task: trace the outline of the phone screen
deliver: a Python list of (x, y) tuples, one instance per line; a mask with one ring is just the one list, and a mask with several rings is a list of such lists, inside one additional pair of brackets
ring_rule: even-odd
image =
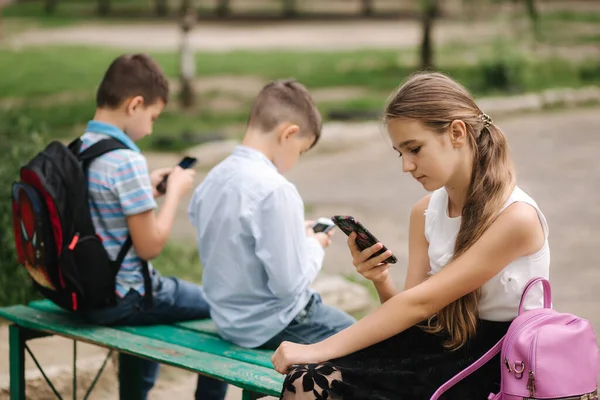
[(315, 233), (322, 232), (326, 233), (328, 232), (335, 227), (334, 223), (331, 219), (322, 217), (317, 220), (312, 226), (312, 228)]
[(179, 165), (182, 169), (186, 169), (191, 167), (196, 164), (197, 160), (197, 158), (191, 157), (185, 157), (180, 161)]
[[(340, 216), (338, 215), (331, 218), (334, 223), (348, 236), (353, 232), (357, 232), (356, 243), (359, 249), (362, 250), (366, 249), (379, 242), (379, 240), (360, 223), (350, 216)], [(389, 263), (395, 263), (399, 260), (393, 254), (384, 262)], [(388, 250), (385, 245), (383, 248), (376, 252), (370, 258), (378, 256)]]

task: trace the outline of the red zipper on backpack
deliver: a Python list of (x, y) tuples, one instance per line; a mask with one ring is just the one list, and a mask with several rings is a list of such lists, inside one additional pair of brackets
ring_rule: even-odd
[(79, 232), (76, 232), (73, 237), (71, 242), (68, 247), (69, 249), (69, 250), (73, 251), (77, 244), (79, 240)]

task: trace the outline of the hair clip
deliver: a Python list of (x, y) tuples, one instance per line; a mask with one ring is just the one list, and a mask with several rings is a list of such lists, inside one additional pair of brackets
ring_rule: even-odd
[(490, 116), (485, 113), (481, 113), (483, 114), (480, 114), (480, 118), (483, 122), (484, 126), (484, 128), (488, 128), (492, 123), (493, 125), (493, 121)]

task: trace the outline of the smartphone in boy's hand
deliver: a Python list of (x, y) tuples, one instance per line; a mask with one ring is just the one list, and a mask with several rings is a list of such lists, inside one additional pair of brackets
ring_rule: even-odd
[[(379, 243), (378, 239), (359, 222), (351, 216), (346, 216), (336, 215), (331, 218), (335, 225), (337, 225), (348, 237), (352, 232), (356, 232), (356, 244), (361, 251), (372, 246), (377, 243)], [(389, 258), (384, 261), (384, 263), (397, 263), (398, 260), (396, 256), (392, 254)], [(388, 250), (384, 245), (380, 250), (373, 254), (369, 259), (377, 256)]]
[(311, 227), (315, 233), (323, 232), (324, 233), (328, 233), (331, 229), (335, 228), (335, 224), (334, 223), (331, 219), (322, 217), (317, 220)]
[[(187, 156), (182, 159), (178, 165), (180, 168), (185, 169), (193, 167), (197, 162), (197, 158), (193, 157), (187, 157)], [(167, 181), (169, 174), (166, 174), (161, 181), (157, 186), (156, 189), (159, 193), (164, 194), (166, 193), (167, 183)]]

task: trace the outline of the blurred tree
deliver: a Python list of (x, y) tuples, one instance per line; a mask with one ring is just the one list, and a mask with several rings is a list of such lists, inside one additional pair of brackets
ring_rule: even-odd
[(532, 29), (534, 36), (536, 40), (540, 39), (540, 35), (539, 14), (537, 7), (536, 0), (525, 0), (524, 3), (530, 20), (532, 25)]
[(168, 0), (156, 0), (155, 7), (155, 12), (157, 16), (162, 17), (166, 16), (168, 13)]
[(230, 0), (219, 0), (217, 4), (216, 13), (217, 15), (221, 17), (225, 17), (229, 15), (231, 11), (230, 4)]
[(437, 0), (421, 0), (422, 26), (422, 38), (420, 56), (421, 54), (421, 69), (430, 69), (434, 67), (433, 54), (432, 32), (434, 21), (438, 13), (438, 5)]
[(181, 16), (185, 15), (187, 9), (192, 6), (192, 0), (182, 0), (180, 4), (179, 11), (179, 16)]
[(283, 2), (283, 13), (284, 17), (292, 17), (296, 15), (296, 1), (294, 0), (282, 0)]
[(104, 16), (108, 15), (110, 11), (110, 5), (111, 7), (110, 0), (99, 0), (98, 2), (98, 6), (97, 11), (99, 15)]
[(20, 167), (26, 163), (39, 151), (43, 149), (45, 143), (43, 138), (46, 133), (43, 124), (27, 117), (23, 112), (8, 108), (0, 108), (0, 154), (2, 154), (2, 161), (0, 165), (0, 212), (0, 306), (25, 303), (39, 297), (24, 267), (18, 264), (15, 246), (12, 216), (12, 183), (18, 179)]
[(14, 2), (16, 0), (0, 0), (0, 39), (1, 41), (4, 35), (3, 20), (3, 8)]
[(368, 16), (372, 15), (374, 11), (374, 7), (373, 0), (362, 0), (362, 12), (363, 16)]
[(195, 8), (191, 5), (189, 0), (185, 2), (186, 8), (181, 18), (180, 27), (182, 34), (180, 50), (180, 79), (181, 87), (180, 100), (181, 106), (185, 109), (190, 108), (194, 105), (196, 100), (193, 86), (195, 73), (195, 59), (193, 51), (191, 47), (189, 34), (196, 22), (196, 13)]
[(45, 3), (45, 13), (48, 14), (53, 14), (56, 8), (58, 1), (59, 0), (46, 0)]

